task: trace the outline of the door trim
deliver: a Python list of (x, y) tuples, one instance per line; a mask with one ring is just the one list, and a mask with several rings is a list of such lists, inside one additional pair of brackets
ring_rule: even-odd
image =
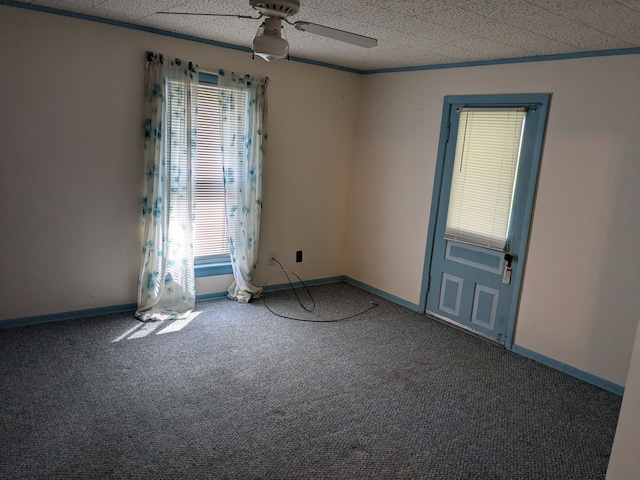
[(533, 144), (527, 145), (532, 155), (530, 169), (525, 172), (519, 172), (519, 181), (525, 181), (528, 185), (528, 192), (525, 200), (525, 213), (521, 221), (523, 240), (518, 252), (513, 252), (520, 261), (520, 266), (514, 273), (511, 280), (514, 286), (515, 301), (511, 302), (507, 323), (507, 330), (503, 345), (508, 349), (512, 348), (523, 278), (526, 265), (526, 261), (539, 173), (551, 97), (550, 93), (532, 94), (474, 95), (449, 95), (444, 97), (433, 189), (430, 210), (419, 307), (421, 312), (426, 312), (427, 294), (432, 282), (430, 275), (435, 238), (436, 221), (440, 204), (446, 153), (449, 137), (451, 112), (454, 104), (458, 106), (475, 107), (535, 106), (539, 112)]

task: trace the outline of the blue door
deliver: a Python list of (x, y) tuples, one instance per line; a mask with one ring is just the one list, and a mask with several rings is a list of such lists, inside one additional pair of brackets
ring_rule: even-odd
[(442, 126), (425, 266), (425, 309), (428, 314), (503, 344), (511, 345), (514, 328), (526, 251), (549, 101), (549, 94), (481, 96), (459, 96), (445, 97)]

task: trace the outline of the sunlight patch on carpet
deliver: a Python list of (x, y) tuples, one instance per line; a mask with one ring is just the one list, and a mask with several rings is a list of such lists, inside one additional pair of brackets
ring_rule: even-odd
[(194, 311), (185, 319), (177, 320), (173, 321), (165, 328), (157, 333), (158, 334), (170, 333), (180, 331), (185, 327), (202, 312), (198, 311)]
[[(112, 341), (112, 343), (120, 342), (125, 339), (132, 340), (146, 337), (155, 332), (158, 334), (173, 333), (181, 331), (184, 328), (202, 312), (200, 311), (193, 311), (187, 318), (168, 322), (168, 324), (164, 321), (152, 322), (144, 323), (140, 322)], [(166, 325), (164, 328), (156, 332), (162, 325)]]

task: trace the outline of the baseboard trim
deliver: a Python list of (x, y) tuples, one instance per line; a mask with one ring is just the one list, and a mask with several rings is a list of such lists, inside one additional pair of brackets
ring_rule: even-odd
[[(318, 279), (308, 280), (304, 280), (304, 285), (309, 286), (307, 287), (314, 286), (323, 285), (337, 283), (346, 281), (344, 276), (335, 276), (333, 277), (327, 277)], [(291, 284), (288, 283), (278, 283), (280, 284), (266, 285), (264, 288), (264, 292), (272, 292), (286, 290), (291, 288)], [(291, 283), (296, 288), (303, 287), (303, 283), (300, 281), (296, 281)]]
[[(419, 312), (420, 310), (419, 305), (407, 301), (401, 298), (383, 291), (347, 276), (343, 275), (312, 280), (304, 280), (304, 285), (313, 286), (336, 283), (343, 282), (357, 287), (363, 290), (373, 294), (414, 311)], [(267, 292), (283, 290), (291, 288), (290, 283), (279, 283), (281, 284), (270, 285), (266, 286), (264, 291)], [(302, 282), (291, 282), (296, 289), (303, 286)]]
[[(137, 304), (134, 303), (130, 304), (126, 304), (64, 312), (2, 320), (0, 320), (0, 330), (4, 329), (64, 321), (85, 318), (89, 318), (98, 316), (111, 314), (130, 313), (133, 315), (137, 308)], [(196, 295), (196, 302), (219, 299), (227, 297), (226, 292), (215, 292), (215, 293)]]
[(345, 276), (343, 280), (344, 282), (352, 285), (379, 296), (385, 299), (404, 307), (417, 312), (420, 312), (420, 306), (418, 305), (391, 294), (349, 277)]
[(103, 315), (122, 313), (134, 313), (137, 307), (136, 303), (119, 305), (79, 310), (49, 314), (2, 320), (0, 322), (0, 329), (4, 329), (16, 327), (26, 326), (70, 320), (93, 317)]
[(617, 384), (574, 367), (523, 347), (515, 344), (510, 348), (513, 352), (533, 360), (567, 374), (608, 391), (622, 396), (624, 395), (625, 387)]
[[(77, 319), (94, 317), (104, 315), (122, 313), (129, 313), (133, 314), (137, 308), (137, 304), (127, 304), (71, 311), (49, 314), (0, 320), (0, 330), (5, 329), (71, 320)], [(305, 285), (311, 286), (335, 283), (345, 281), (344, 276), (339, 276), (305, 281)], [(223, 291), (196, 295), (196, 302), (215, 300), (227, 298), (227, 292)], [(287, 282), (282, 284), (270, 285), (264, 291), (276, 291), (291, 288)], [(294, 283), (295, 288), (303, 286), (299, 281)]]

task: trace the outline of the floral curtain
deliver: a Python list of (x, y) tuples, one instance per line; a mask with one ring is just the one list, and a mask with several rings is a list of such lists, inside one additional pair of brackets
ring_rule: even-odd
[(192, 198), (192, 192), (195, 188), (195, 158), (197, 119), (196, 111), (198, 72), (198, 66), (191, 63), (148, 52), (146, 68), (145, 111), (145, 183), (142, 213), (143, 219), (143, 245), (136, 316), (143, 321), (186, 318), (195, 306), (195, 283), (192, 239), (195, 209)]
[[(222, 90), (220, 96), (223, 151), (223, 161), (227, 225), (234, 280), (227, 292), (230, 298), (245, 303), (262, 295), (262, 288), (255, 285), (253, 277), (257, 265), (262, 201), (262, 163), (267, 137), (266, 126), (267, 112), (266, 91), (269, 78), (255, 78), (248, 75), (240, 76), (234, 73), (228, 74), (221, 70), (218, 75), (219, 86)], [(244, 128), (239, 131), (238, 127), (240, 118), (244, 118)]]

